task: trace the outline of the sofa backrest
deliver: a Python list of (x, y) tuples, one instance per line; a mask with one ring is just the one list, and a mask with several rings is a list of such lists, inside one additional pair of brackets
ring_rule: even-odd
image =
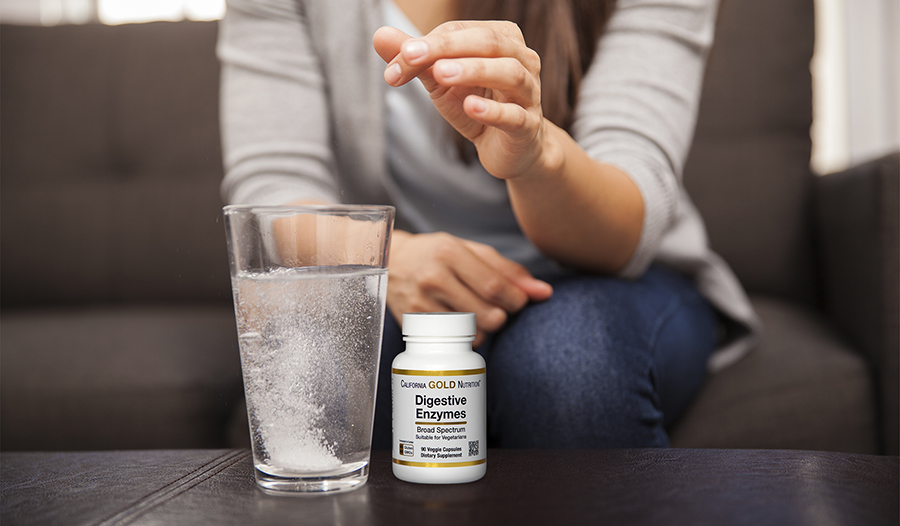
[(712, 247), (730, 263), (748, 291), (809, 302), (814, 299), (815, 274), (812, 262), (811, 209), (812, 176), (809, 166), (811, 143), (812, 101), (810, 65), (814, 42), (813, 0), (723, 0), (719, 12), (716, 40), (709, 59), (695, 140), (684, 173), (685, 186), (706, 221)]
[(214, 54), (217, 26), (214, 22), (157, 23), (111, 26), (96, 25), (44, 27), (3, 26), (0, 30), (0, 138), (0, 183), (2, 299), (3, 308), (51, 304), (132, 301), (230, 301), (230, 287), (218, 185), (223, 175), (218, 127), (218, 65)]

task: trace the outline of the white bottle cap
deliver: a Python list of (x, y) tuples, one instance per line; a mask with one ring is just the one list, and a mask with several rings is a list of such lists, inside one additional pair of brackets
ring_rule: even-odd
[(475, 313), (459, 313), (437, 312), (435, 313), (403, 313), (402, 318), (402, 332), (404, 336), (421, 337), (453, 337), (474, 337), (476, 332)]

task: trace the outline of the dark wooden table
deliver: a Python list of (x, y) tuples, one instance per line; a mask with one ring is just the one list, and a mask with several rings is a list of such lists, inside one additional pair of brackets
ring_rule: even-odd
[(549, 524), (760, 525), (898, 525), (899, 458), (804, 451), (640, 449), (636, 450), (490, 450), (486, 477), (478, 482), (459, 485), (421, 485), (402, 482), (392, 476), (388, 452), (374, 453), (369, 482), (360, 490), (334, 495), (278, 497), (264, 494), (255, 487), (248, 450), (185, 450), (0, 454), (0, 522), (4, 526), (23, 524), (182, 525), (233, 525), (376, 524), (405, 525)]

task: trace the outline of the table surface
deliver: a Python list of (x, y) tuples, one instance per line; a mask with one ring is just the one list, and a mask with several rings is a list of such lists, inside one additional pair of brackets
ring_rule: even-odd
[(456, 485), (424, 485), (401, 482), (392, 475), (389, 451), (374, 452), (369, 480), (363, 488), (342, 494), (280, 497), (264, 494), (255, 487), (249, 450), (182, 450), (0, 454), (0, 522), (5, 526), (20, 524), (191, 525), (413, 524), (417, 525), (538, 524), (609, 524), (822, 525), (827, 524), (898, 525), (900, 459), (893, 457), (800, 451), (740, 450), (628, 449), (624, 450), (489, 450), (487, 475), (480, 481)]

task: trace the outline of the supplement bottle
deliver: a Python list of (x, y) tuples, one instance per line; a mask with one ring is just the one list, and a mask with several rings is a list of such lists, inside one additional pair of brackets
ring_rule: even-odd
[(471, 349), (475, 333), (475, 315), (471, 313), (412, 313), (403, 315), (402, 326), (406, 349), (393, 360), (392, 370), (393, 442), (392, 448), (393, 474), (401, 480), (420, 483), (464, 483), (481, 479), (486, 471), (486, 372), (484, 359)]

